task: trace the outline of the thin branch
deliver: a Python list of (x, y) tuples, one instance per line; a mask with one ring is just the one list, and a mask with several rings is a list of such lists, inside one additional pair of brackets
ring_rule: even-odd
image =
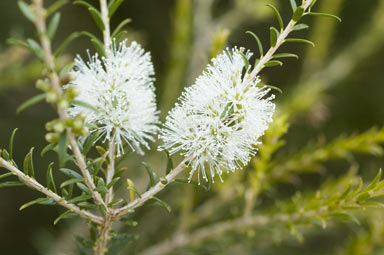
[[(45, 11), (43, 7), (43, 0), (33, 0), (34, 9), (36, 16), (36, 20), (35, 24), (39, 35), (45, 61), (48, 68), (49, 74), (49, 78), (54, 89), (55, 89), (59, 96), (62, 94), (62, 88), (61, 90), (60, 80), (55, 68), (54, 57), (52, 51), (51, 43), (47, 35), (46, 23), (45, 16)], [(94, 198), (97, 204), (105, 204), (100, 194), (93, 189), (95, 189), (95, 185), (89, 172), (87, 169), (84, 159), (77, 144), (76, 139), (70, 128), (67, 128), (66, 130), (68, 138), (70, 144), (76, 160), (77, 164), (81, 171), (84, 177), (86, 184), (91, 191)], [(65, 109), (61, 109), (58, 107), (57, 111), (60, 119), (65, 120), (69, 118), (69, 117)]]
[[(297, 23), (297, 21), (291, 20), (286, 27), (280, 34), (277, 39), (276, 45), (275, 46), (270, 48), (266, 54), (266, 55), (262, 57), (251, 73), (248, 75), (246, 79), (244, 79), (244, 82), (248, 82), (250, 80), (254, 79), (264, 67), (265, 64), (271, 60), (272, 60), (273, 56), (278, 49), (285, 41), (285, 40), (288, 36), (293, 30), (294, 27)], [(307, 1), (303, 0), (303, 4), (302, 6), (305, 12), (307, 10), (314, 0), (309, 0)]]
[[(109, 166), (106, 175), (106, 184), (108, 185), (112, 180), (115, 173), (115, 157), (116, 147), (115, 142), (113, 137), (109, 143), (109, 154), (108, 152), (109, 158)], [(111, 187), (108, 192), (106, 196), (106, 202), (107, 204), (111, 202), (112, 202), (114, 196), (113, 191), (113, 187)]]
[(0, 158), (0, 166), (7, 169), (15, 175), (26, 184), (32, 187), (38, 191), (42, 193), (64, 207), (76, 213), (83, 218), (90, 220), (98, 224), (103, 224), (103, 218), (95, 215), (87, 211), (82, 210), (74, 204), (71, 204), (65, 199), (42, 185), (33, 178), (26, 175), (20, 170), (14, 166), (10, 162), (3, 160), (5, 159)]
[(111, 42), (110, 30), (109, 17), (109, 13), (108, 9), (107, 0), (100, 0), (100, 6), (102, 19), (104, 27), (103, 35), (104, 39), (104, 46), (106, 51), (108, 51), (110, 50)]
[(116, 210), (115, 213), (115, 217), (119, 217), (127, 213), (129, 209), (133, 209), (139, 207), (145, 203), (147, 201), (152, 198), (158, 193), (164, 189), (167, 185), (168, 184), (173, 181), (176, 177), (178, 175), (184, 170), (186, 162), (191, 160), (191, 158), (186, 158), (176, 167), (167, 175), (154, 186), (150, 189), (144, 193), (138, 198), (133, 201), (127, 205)]

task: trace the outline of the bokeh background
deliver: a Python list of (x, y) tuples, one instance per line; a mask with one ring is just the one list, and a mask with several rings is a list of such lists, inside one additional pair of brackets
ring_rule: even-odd
[[(316, 8), (339, 15), (343, 19), (342, 23), (318, 17), (306, 17), (304, 22), (312, 26), (308, 31), (300, 31), (296, 35), (311, 39), (317, 44), (316, 49), (306, 45), (286, 45), (282, 51), (298, 53), (300, 60), (286, 59), (284, 66), (267, 69), (262, 74), (263, 81), (280, 87), (284, 92), (277, 95), (275, 102), (279, 105), (279, 110), (293, 115), (290, 131), (286, 137), (287, 144), (282, 153), (294, 152), (310, 143), (316, 143), (319, 139), (330, 140), (343, 134), (353, 134), (375, 127), (382, 127), (384, 123), (384, 5), (382, 0), (319, 0)], [(257, 53), (256, 43), (245, 31), (250, 30), (258, 33), (266, 48), (269, 40), (269, 26), (277, 25), (272, 12), (265, 4), (274, 3), (281, 11), (283, 18), (287, 21), (291, 14), (289, 0), (126, 0), (112, 21), (113, 26), (126, 17), (133, 19), (128, 28), (128, 40), (138, 40), (152, 55), (156, 71), (156, 86), (159, 105), (163, 118), (185, 86), (190, 85), (222, 44), (226, 41), (228, 46), (243, 46)], [(0, 0), (0, 147), (7, 147), (10, 134), (15, 127), (19, 128), (15, 144), (15, 159), (21, 162), (31, 146), (38, 152), (45, 146), (45, 122), (55, 117), (54, 110), (42, 103), (16, 115), (16, 108), (28, 98), (38, 93), (33, 83), (41, 75), (42, 65), (28, 51), (6, 44), (9, 37), (36, 38), (34, 28), (21, 14), (15, 0)], [(60, 222), (57, 226), (53, 226), (53, 220), (63, 211), (56, 207), (35, 206), (22, 211), (17, 210), (23, 203), (38, 197), (37, 193), (25, 187), (0, 189), (0, 254), (76, 254), (73, 239), (76, 234), (87, 233), (82, 220)], [(215, 237), (215, 241), (175, 251), (169, 254), (345, 254), (343, 249), (351, 242), (357, 243), (365, 237), (364, 226), (342, 224), (323, 229), (312, 230), (301, 244), (295, 238), (258, 244), (254, 235), (228, 237)], [(190, 191), (197, 187), (176, 188), (163, 196), (175, 208), (170, 214), (160, 207), (149, 207), (136, 213), (140, 226), (132, 231), (140, 236), (136, 242), (122, 249), (122, 254), (135, 254), (152, 243), (163, 240), (187, 221), (178, 208), (184, 204), (179, 192), (194, 193), (196, 200), (203, 201), (202, 197), (218, 196), (220, 191)], [(55, 47), (73, 31), (98, 31), (85, 9), (80, 6), (69, 4), (62, 9), (62, 21), (54, 43)], [(161, 162), (163, 155), (154, 150), (143, 158), (135, 155), (129, 156), (130, 175), (139, 180), (143, 175), (143, 168), (138, 166), (141, 160)], [(361, 175), (371, 177), (375, 171), (384, 165), (384, 157), (360, 156), (358, 160)], [(58, 62), (65, 63), (78, 54), (85, 55), (87, 49), (94, 51), (88, 39), (83, 37), (76, 40)], [(41, 159), (37, 152), (35, 156), (36, 169), (44, 169), (50, 160), (56, 160), (52, 153)], [(308, 177), (308, 187), (319, 185), (317, 180)], [(329, 168), (345, 167), (341, 162), (333, 162)], [(162, 227), (154, 228), (150, 226), (157, 224)], [(40, 171), (40, 177), (44, 177), (44, 171)], [(353, 254), (365, 254), (355, 250)]]

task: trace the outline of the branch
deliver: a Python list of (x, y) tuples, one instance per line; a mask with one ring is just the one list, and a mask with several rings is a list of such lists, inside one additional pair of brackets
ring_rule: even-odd
[(14, 166), (10, 162), (3, 160), (5, 159), (0, 158), (0, 166), (7, 169), (15, 175), (26, 184), (32, 187), (38, 191), (42, 193), (64, 207), (76, 213), (83, 218), (90, 220), (98, 224), (103, 224), (103, 218), (95, 215), (87, 211), (82, 210), (74, 204), (71, 204), (62, 197), (48, 189), (42, 185), (33, 178), (26, 175), (20, 170)]
[[(109, 154), (108, 152), (109, 158), (109, 166), (106, 175), (106, 185), (108, 185), (112, 180), (115, 173), (115, 155), (116, 147), (114, 142), (114, 138), (113, 137), (109, 143)], [(113, 193), (113, 186), (111, 186), (106, 196), (106, 202), (107, 204), (111, 202), (112, 202), (114, 194)]]
[(102, 20), (104, 27), (103, 35), (104, 39), (104, 46), (107, 53), (110, 49), (111, 43), (110, 31), (109, 16), (109, 12), (107, 2), (107, 0), (100, 0), (100, 5)]
[[(54, 57), (52, 51), (51, 43), (47, 35), (45, 15), (45, 11), (43, 7), (43, 0), (33, 0), (33, 4), (36, 15), (35, 25), (37, 29), (39, 35), (45, 61), (48, 68), (50, 81), (53, 87), (56, 91), (60, 97), (62, 95), (62, 91), (59, 77), (55, 69)], [(77, 164), (81, 171), (83, 176), (86, 184), (91, 191), (94, 198), (97, 204), (101, 204), (105, 206), (105, 204), (100, 194), (94, 190), (96, 187), (88, 170), (84, 159), (77, 144), (76, 139), (70, 128), (67, 128), (66, 130), (68, 138), (70, 144), (76, 160)], [(65, 120), (69, 118), (69, 117), (65, 109), (58, 107), (57, 111), (60, 119)]]
[(168, 184), (173, 181), (176, 177), (178, 175), (184, 170), (185, 164), (186, 162), (191, 160), (191, 158), (186, 158), (176, 167), (167, 175), (163, 178), (154, 186), (150, 189), (144, 193), (138, 198), (131, 202), (127, 205), (116, 210), (115, 213), (115, 217), (119, 217), (127, 213), (129, 209), (134, 209), (141, 206), (142, 205), (147, 201), (152, 198), (158, 193), (164, 189), (167, 185)]

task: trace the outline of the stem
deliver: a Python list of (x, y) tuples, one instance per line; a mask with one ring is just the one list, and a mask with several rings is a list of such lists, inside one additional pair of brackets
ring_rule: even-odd
[(91, 220), (98, 224), (103, 224), (103, 218), (95, 215), (87, 211), (82, 210), (74, 204), (71, 204), (65, 199), (42, 185), (33, 178), (24, 174), (23, 172), (14, 166), (10, 162), (3, 160), (5, 159), (0, 158), (0, 167), (3, 167), (7, 169), (15, 175), (25, 183), (42, 193), (64, 207), (76, 213), (83, 218)]
[(107, 53), (110, 49), (111, 43), (110, 30), (109, 17), (109, 13), (108, 9), (107, 0), (100, 0), (100, 6), (102, 19), (104, 26), (103, 36), (104, 38), (104, 46)]
[[(108, 185), (112, 180), (115, 173), (115, 156), (116, 146), (114, 140), (114, 138), (113, 137), (109, 143), (109, 161), (110, 161), (106, 176), (106, 184)], [(106, 202), (107, 204), (111, 202), (112, 202), (114, 194), (113, 193), (113, 188), (112, 186), (109, 190), (108, 194), (106, 196)]]
[(176, 176), (180, 174), (184, 169), (185, 165), (186, 162), (191, 160), (191, 158), (186, 158), (176, 167), (167, 175), (154, 186), (150, 189), (144, 193), (138, 198), (131, 202), (127, 205), (116, 210), (116, 217), (119, 217), (127, 213), (129, 209), (133, 209), (139, 207), (158, 193), (164, 189), (167, 185), (168, 184), (174, 180)]
[[(265, 64), (271, 60), (272, 60), (273, 56), (278, 49), (285, 41), (285, 40), (288, 36), (293, 30), (294, 27), (297, 23), (297, 21), (290, 20), (290, 21), (284, 30), (279, 35), (275, 46), (270, 48), (266, 54), (266, 55), (262, 57), (251, 73), (247, 76), (247, 79), (244, 79), (244, 83), (246, 81), (247, 82), (254, 79), (264, 67)], [(309, 0), (307, 1), (303, 0), (303, 2), (302, 6), (305, 12), (307, 10), (314, 0)]]
[[(36, 26), (39, 36), (42, 47), (44, 57), (49, 73), (49, 78), (53, 88), (55, 89), (60, 98), (61, 94), (62, 96), (62, 91), (59, 77), (55, 69), (54, 57), (52, 53), (52, 49), (50, 39), (48, 38), (46, 28), (45, 11), (43, 7), (43, 0), (33, 0), (33, 4), (36, 16), (35, 26)], [(105, 204), (101, 196), (98, 192), (94, 191), (95, 185), (91, 176), (88, 171), (83, 157), (77, 144), (76, 139), (70, 128), (67, 128), (66, 130), (68, 138), (70, 144), (76, 160), (77, 164), (80, 169), (85, 180), (86, 184), (91, 191), (94, 199), (97, 204)], [(61, 120), (65, 120), (69, 118), (69, 117), (65, 109), (62, 109), (58, 107), (57, 111), (59, 116)]]
[(102, 226), (100, 226), (99, 233), (99, 237), (96, 243), (94, 255), (104, 255), (107, 250), (107, 245), (110, 238), (109, 235), (109, 233), (111, 229), (112, 224), (114, 220), (115, 219), (112, 219), (111, 215), (108, 215), (105, 219), (105, 220)]

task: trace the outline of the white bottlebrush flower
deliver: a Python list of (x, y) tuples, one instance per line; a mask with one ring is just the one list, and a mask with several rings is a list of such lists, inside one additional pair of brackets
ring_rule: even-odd
[(198, 171), (198, 180), (201, 172), (203, 178), (207, 181), (209, 174), (213, 181), (216, 173), (221, 177), (222, 171), (234, 171), (245, 166), (256, 153), (258, 141), (268, 127), (268, 123), (272, 121), (275, 105), (271, 101), (275, 96), (267, 96), (269, 89), (260, 86), (258, 77), (251, 80), (248, 72), (251, 67), (246, 68), (245, 58), (249, 59), (253, 54), (249, 52), (243, 54), (244, 49), (233, 48), (232, 51), (228, 50), (217, 56), (191, 87), (186, 88), (175, 107), (170, 112), (160, 133), (160, 137), (165, 143), (158, 149), (163, 150), (168, 150), (170, 154), (179, 152), (186, 157), (191, 158), (190, 164), (191, 170), (189, 180), (193, 177), (194, 172)]
[(80, 113), (84, 113), (86, 116), (85, 122), (98, 126), (97, 130), (101, 130), (106, 140), (113, 140), (117, 145), (117, 152), (119, 156), (123, 151), (123, 143), (124, 141), (134, 150), (141, 154), (143, 153), (141, 146), (148, 148), (148, 140), (153, 140), (153, 136), (158, 130), (158, 112), (156, 108), (154, 81), (154, 69), (151, 59), (150, 53), (145, 53), (139, 44), (133, 41), (128, 48), (125, 40), (117, 46), (114, 44), (111, 50), (107, 51), (107, 55), (100, 60), (97, 54), (93, 56), (89, 56), (89, 61), (85, 63), (79, 55), (75, 60), (75, 67), (71, 74), (74, 78), (68, 86), (76, 86), (80, 94), (74, 99), (92, 106), (95, 110), (90, 109), (79, 104), (72, 106), (69, 110), (70, 115), (75, 116)]

